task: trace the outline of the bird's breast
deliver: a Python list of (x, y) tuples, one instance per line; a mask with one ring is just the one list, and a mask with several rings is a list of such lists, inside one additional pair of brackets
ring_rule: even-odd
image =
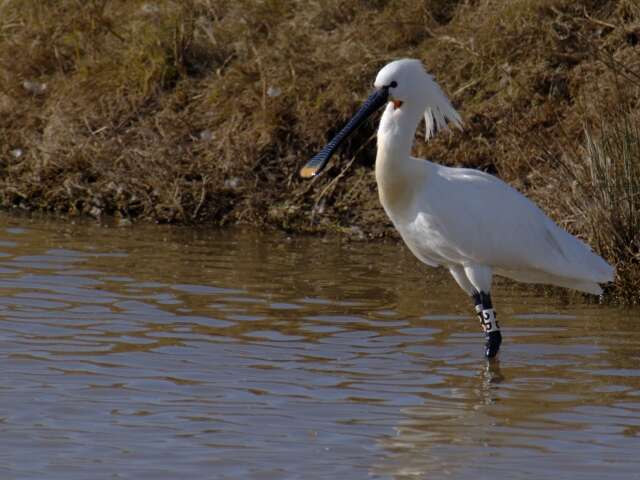
[(380, 202), (391, 219), (402, 218), (406, 217), (409, 213), (413, 198), (413, 192), (410, 185), (400, 181), (396, 181), (388, 179), (384, 179), (377, 182)]
[(387, 151), (379, 148), (376, 163), (376, 180), (380, 202), (391, 219), (395, 224), (397, 219), (403, 218), (405, 219), (412, 215), (417, 198), (428, 186), (425, 177), (420, 170), (418, 163), (407, 155), (405, 156), (393, 151)]

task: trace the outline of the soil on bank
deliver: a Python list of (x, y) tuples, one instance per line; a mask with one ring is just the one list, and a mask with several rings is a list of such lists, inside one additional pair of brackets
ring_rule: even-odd
[[(576, 181), (565, 169), (587, 155), (584, 132), (640, 108), (640, 7), (637, 1), (555, 0), (329, 0), (149, 1), (127, 0), (7, 0), (0, 3), (0, 203), (7, 208), (50, 211), (63, 214), (178, 223), (247, 224), (275, 227), (293, 232), (340, 232), (367, 238), (395, 235), (378, 202), (373, 173), (376, 117), (351, 138), (321, 177), (308, 182), (299, 178), (298, 170), (349, 117), (368, 93), (377, 70), (393, 58), (419, 57), (452, 99), (464, 119), (464, 132), (443, 133), (426, 145), (419, 129), (414, 154), (448, 165), (472, 167), (494, 173), (539, 202), (559, 223), (593, 244), (593, 232), (573, 207)], [(640, 239), (622, 260), (598, 240), (594, 246), (640, 283)]]

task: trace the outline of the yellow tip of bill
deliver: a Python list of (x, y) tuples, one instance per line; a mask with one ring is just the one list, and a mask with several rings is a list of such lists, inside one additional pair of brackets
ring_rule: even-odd
[(307, 166), (305, 165), (300, 171), (299, 173), (302, 178), (310, 178), (316, 175), (318, 171), (319, 170), (315, 167), (311, 166)]

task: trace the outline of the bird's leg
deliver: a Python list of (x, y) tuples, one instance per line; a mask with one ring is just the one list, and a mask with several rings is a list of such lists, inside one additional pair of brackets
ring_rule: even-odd
[(498, 324), (495, 311), (492, 305), (490, 294), (482, 292), (475, 292), (473, 296), (476, 312), (479, 318), (481, 326), (485, 334), (486, 341), (485, 348), (485, 356), (488, 358), (494, 358), (498, 353), (502, 340), (499, 324)]

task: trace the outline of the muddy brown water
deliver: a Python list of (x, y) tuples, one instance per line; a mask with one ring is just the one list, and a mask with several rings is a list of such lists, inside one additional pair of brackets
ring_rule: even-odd
[(587, 304), (571, 305), (499, 284), (494, 295), (506, 338), (499, 363), (487, 364), (482, 358), (482, 337), (468, 301), (445, 273), (421, 267), (400, 245), (288, 237), (282, 234), (155, 227), (111, 228), (0, 216), (0, 479), (149, 479), (202, 478), (229, 479), (541, 479), (640, 479), (640, 312)]

